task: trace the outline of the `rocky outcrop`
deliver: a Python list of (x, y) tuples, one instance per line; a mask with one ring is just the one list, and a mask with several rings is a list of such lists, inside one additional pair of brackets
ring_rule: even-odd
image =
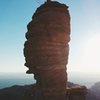
[[(17, 86), (8, 87), (10, 88), (5, 88), (0, 90), (0, 100), (37, 100), (37, 98), (41, 100), (43, 99), (40, 97), (44, 96), (42, 95), (38, 92), (39, 93), (36, 93), (37, 89), (36, 84), (32, 84), (34, 85), (19, 86), (15, 85)], [(86, 92), (86, 88), (84, 87), (82, 87), (73, 83), (69, 82), (68, 81), (68, 85), (69, 89), (68, 87), (67, 90), (69, 92), (67, 92), (65, 100), (84, 100), (84, 96), (86, 95), (84, 95)], [(93, 99), (86, 99), (89, 100), (93, 100)], [(99, 99), (95, 99), (94, 100), (98, 100)], [(96, 98), (93, 96), (92, 96), (92, 97)]]
[[(32, 18), (32, 21), (28, 24), (27, 28), (28, 30), (26, 34), (27, 41), (25, 43), (24, 54), (26, 62), (25, 65), (30, 69), (26, 72), (29, 73), (33, 73), (36, 80), (37, 89), (36, 93), (39, 95), (43, 95), (44, 96), (44, 100), (65, 100), (66, 90), (67, 83), (66, 85), (67, 78), (66, 67), (66, 66), (68, 62), (69, 46), (68, 42), (70, 41), (70, 18), (68, 8), (66, 5), (58, 3), (58, 2), (51, 1), (49, 0), (49, 2), (47, 2), (39, 7), (34, 14)], [(36, 99), (39, 100), (41, 99)]]
[(68, 100), (85, 100), (86, 99), (87, 89), (85, 86), (79, 86), (73, 85), (75, 86), (71, 86), (70, 88), (67, 88), (67, 93), (66, 98), (67, 96)]
[[(100, 100), (100, 97), (97, 97), (96, 94), (91, 91), (91, 89), (89, 89), (86, 96), (86, 100)], [(99, 93), (100, 93), (100, 92), (99, 91)]]
[[(87, 96), (87, 100), (90, 100), (88, 99), (92, 100), (100, 100), (100, 82), (96, 82), (89, 90)], [(94, 98), (95, 98), (96, 99), (94, 99)]]
[[(33, 85), (19, 86), (15, 85), (17, 86), (7, 87), (9, 88), (0, 89), (0, 100), (37, 100), (33, 97), (35, 96), (35, 92), (33, 91), (36, 91), (36, 85), (35, 84)], [(87, 95), (85, 95), (86, 96), (86, 99), (84, 99), (85, 100), (100, 100), (100, 95), (98, 96), (96, 96), (96, 94), (100, 94), (100, 88), (99, 91), (94, 92), (92, 92), (98, 88), (91, 89), (91, 88), (87, 90)], [(74, 93), (74, 95), (70, 95), (71, 91), (69, 94), (69, 97), (67, 93), (66, 95), (66, 100), (69, 100), (67, 99), (71, 100), (75, 100), (76, 99), (74, 98), (78, 98), (76, 100), (83, 100), (83, 99), (84, 97), (85, 96), (84, 95), (80, 95), (79, 92), (79, 91), (76, 92), (76, 94), (74, 90), (75, 95)], [(78, 87), (80, 86), (69, 82), (68, 83), (68, 87), (71, 87), (69, 88), (74, 87)], [(31, 94), (32, 92), (33, 94), (34, 95)], [(97, 88), (96, 84), (95, 85)], [(25, 96), (26, 93), (26, 98)], [(85, 93), (84, 91), (83, 93)]]

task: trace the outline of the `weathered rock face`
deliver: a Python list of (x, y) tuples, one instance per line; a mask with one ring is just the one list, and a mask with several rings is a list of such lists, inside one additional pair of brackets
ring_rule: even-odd
[(68, 10), (68, 8), (66, 5), (58, 3), (59, 2), (46, 2), (46, 3), (40, 6), (36, 11), (32, 18), (32, 21), (28, 24), (27, 29), (28, 27), (28, 31), (26, 34), (27, 41), (25, 43), (24, 53), (26, 62), (25, 65), (30, 69), (26, 72), (29, 73), (33, 73), (35, 78), (37, 82), (38, 91), (40, 91), (43, 95), (43, 100), (63, 100), (65, 99), (66, 89), (67, 84), (65, 83), (67, 82), (66, 65), (68, 63), (68, 59), (69, 47), (68, 43), (70, 40), (70, 18)]
[(72, 86), (69, 88), (67, 88), (67, 93), (66, 98), (67, 96), (67, 100), (86, 100), (87, 88), (84, 86)]

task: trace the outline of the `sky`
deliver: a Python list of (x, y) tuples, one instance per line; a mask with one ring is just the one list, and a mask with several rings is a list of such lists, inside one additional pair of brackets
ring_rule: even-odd
[[(56, 0), (62, 3), (64, 3), (69, 6), (69, 10), (71, 18), (71, 40), (69, 44), (70, 44), (69, 60), (67, 67), (68, 71), (73, 72), (84, 72), (91, 73), (89, 72), (96, 73), (100, 73), (100, 26), (100, 0)], [(23, 53), (24, 43), (26, 41), (25, 36), (26, 31), (27, 33), (27, 25), (31, 20), (32, 16), (34, 13), (36, 9), (36, 8), (40, 6), (40, 4), (44, 3), (45, 0), (0, 0), (0, 72), (26, 72), (27, 68), (24, 66), (25, 60)]]

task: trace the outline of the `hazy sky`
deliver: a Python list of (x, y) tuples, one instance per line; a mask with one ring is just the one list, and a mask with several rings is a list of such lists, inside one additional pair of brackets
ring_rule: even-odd
[[(76, 71), (91, 72), (95, 73), (99, 72), (100, 74), (100, 0), (57, 0), (69, 6), (69, 9), (71, 17), (71, 33), (70, 50), (69, 59), (68, 70), (71, 71)], [(24, 72), (28, 69), (24, 66), (25, 60), (24, 62), (23, 50), (24, 46), (23, 46), (26, 39), (25, 38), (25, 34), (27, 31), (27, 25), (31, 20), (31, 18), (36, 9), (40, 4), (44, 2), (44, 0), (0, 0), (0, 72)]]

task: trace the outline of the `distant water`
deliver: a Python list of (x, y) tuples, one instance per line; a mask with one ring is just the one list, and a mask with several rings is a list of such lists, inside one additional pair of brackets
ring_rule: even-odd
[(15, 85), (26, 85), (35, 83), (35, 80), (33, 79), (33, 75), (28, 75), (24, 73), (0, 73), (0, 90), (2, 88), (9, 87)]
[[(31, 75), (24, 73), (0, 73), (0, 90), (2, 88), (9, 87), (15, 85), (25, 85), (32, 84), (36, 82), (33, 78), (33, 75)], [(68, 81), (73, 82), (73, 83), (87, 86), (89, 88), (95, 83), (100, 81), (100, 74), (86, 73), (71, 73), (73, 72), (70, 73), (69, 71), (68, 76)]]

